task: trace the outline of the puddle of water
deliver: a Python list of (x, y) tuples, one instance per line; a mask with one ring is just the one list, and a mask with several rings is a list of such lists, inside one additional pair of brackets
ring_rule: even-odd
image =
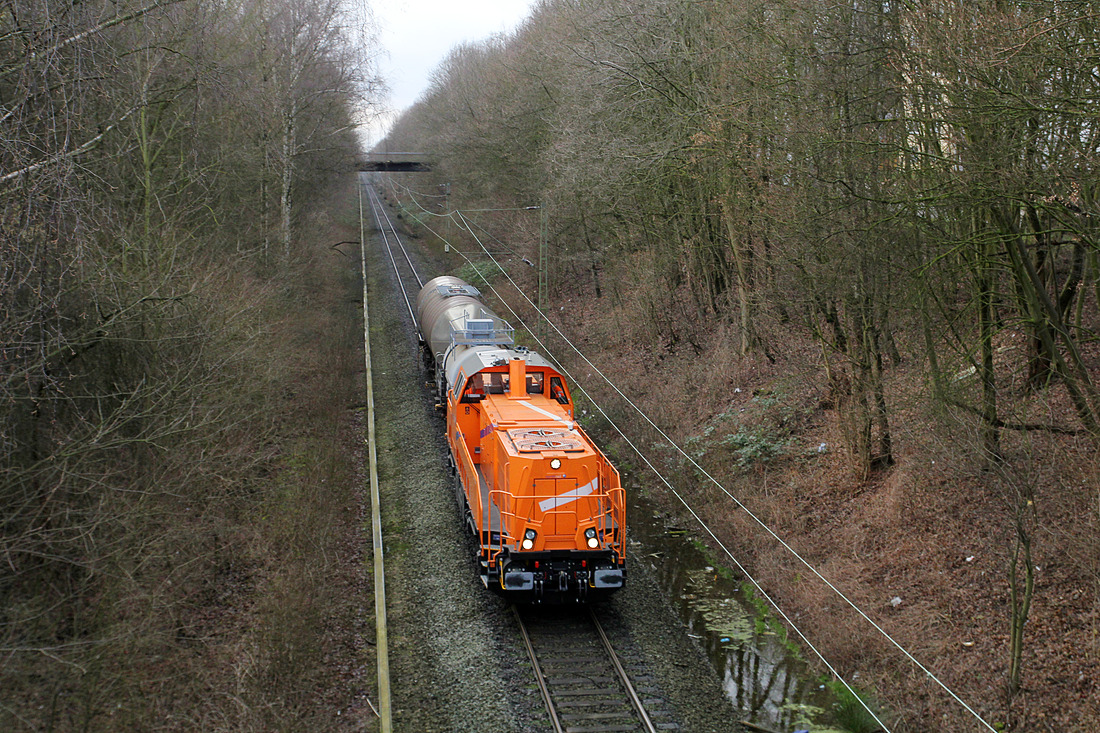
[(654, 506), (636, 488), (628, 493), (633, 497), (628, 513), (630, 538), (637, 556), (650, 566), (690, 634), (698, 638), (722, 680), (726, 694), (744, 719), (781, 733), (807, 729), (817, 733), (843, 733), (829, 724), (834, 701), (829, 692), (821, 687), (808, 665), (787, 647), (782, 638), (770, 626), (764, 613), (745, 596), (738, 581), (724, 575), (712, 566), (704, 554), (689, 538), (690, 532), (671, 531)]

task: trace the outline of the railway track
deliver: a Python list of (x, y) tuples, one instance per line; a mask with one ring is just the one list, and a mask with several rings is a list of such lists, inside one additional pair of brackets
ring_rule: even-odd
[(367, 443), (370, 481), (372, 544), (375, 598), (377, 672), (379, 705), (376, 711), (379, 716), (381, 733), (389, 733), (393, 730), (388, 647), (388, 624), (386, 610), (385, 575), (376, 445), (375, 415), (368, 301), (366, 262), (366, 235), (363, 206), (363, 188), (361, 184), (359, 205), (361, 258), (363, 290), (362, 297), (364, 338), (365, 378), (368, 430)]
[[(607, 733), (633, 731), (654, 732), (680, 730), (668, 706), (652, 685), (644, 666), (627, 662), (616, 652), (598, 617), (589, 605), (572, 608), (513, 607), (520, 634), (531, 660), (553, 729), (558, 733)], [(408, 310), (412, 325), (417, 321), (412, 303), (425, 283), (379, 196), (368, 181), (364, 181), (365, 198), (394, 274), (400, 295)]]
[(644, 672), (635, 676), (641, 686), (636, 685), (610, 641), (594, 610), (590, 606), (568, 609), (520, 608), (512, 607), (555, 733), (607, 733), (623, 731), (674, 731), (679, 729), (665, 703), (646, 683)]
[(399, 288), (401, 296), (411, 319), (410, 327), (415, 329), (416, 315), (412, 302), (423, 287), (424, 282), (387, 211), (378, 193), (369, 182), (363, 185), (375, 224), (386, 250), (386, 254), (392, 266)]

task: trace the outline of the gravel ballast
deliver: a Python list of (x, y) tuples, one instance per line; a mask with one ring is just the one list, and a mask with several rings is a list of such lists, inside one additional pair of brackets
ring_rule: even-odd
[[(447, 467), (443, 420), (431, 404), (426, 374), (419, 370), (416, 339), (407, 309), (395, 289), (395, 276), (380, 243), (368, 235), (367, 269), (379, 478), (382, 507), (394, 728), (399, 731), (542, 731), (550, 729), (516, 625), (506, 602), (486, 590), (476, 576), (473, 542), (462, 529)], [(735, 731), (739, 716), (723, 693), (719, 679), (695, 641), (689, 638), (642, 562), (631, 564), (627, 587), (598, 609), (611, 638), (631, 667), (644, 670), (648, 685), (674, 710), (680, 731)], [(442, 273), (423, 266), (425, 280)]]

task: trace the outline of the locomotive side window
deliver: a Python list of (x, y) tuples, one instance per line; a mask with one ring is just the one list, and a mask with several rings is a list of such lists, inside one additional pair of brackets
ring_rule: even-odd
[(527, 378), (526, 390), (527, 394), (543, 394), (544, 372), (527, 372), (526, 378)]
[(569, 400), (562, 383), (561, 377), (555, 376), (550, 378), (550, 396), (561, 404), (565, 405), (569, 403)]
[(468, 402), (476, 402), (482, 399), (486, 392), (482, 373), (476, 373), (467, 380), (461, 401), (465, 403)]

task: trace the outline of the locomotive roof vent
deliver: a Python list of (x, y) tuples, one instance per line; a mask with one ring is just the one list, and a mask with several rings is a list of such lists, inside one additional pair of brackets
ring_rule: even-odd
[(513, 444), (519, 452), (526, 453), (555, 451), (574, 452), (583, 452), (585, 447), (579, 436), (571, 431), (549, 428), (537, 428), (535, 429), (514, 429), (506, 431)]

